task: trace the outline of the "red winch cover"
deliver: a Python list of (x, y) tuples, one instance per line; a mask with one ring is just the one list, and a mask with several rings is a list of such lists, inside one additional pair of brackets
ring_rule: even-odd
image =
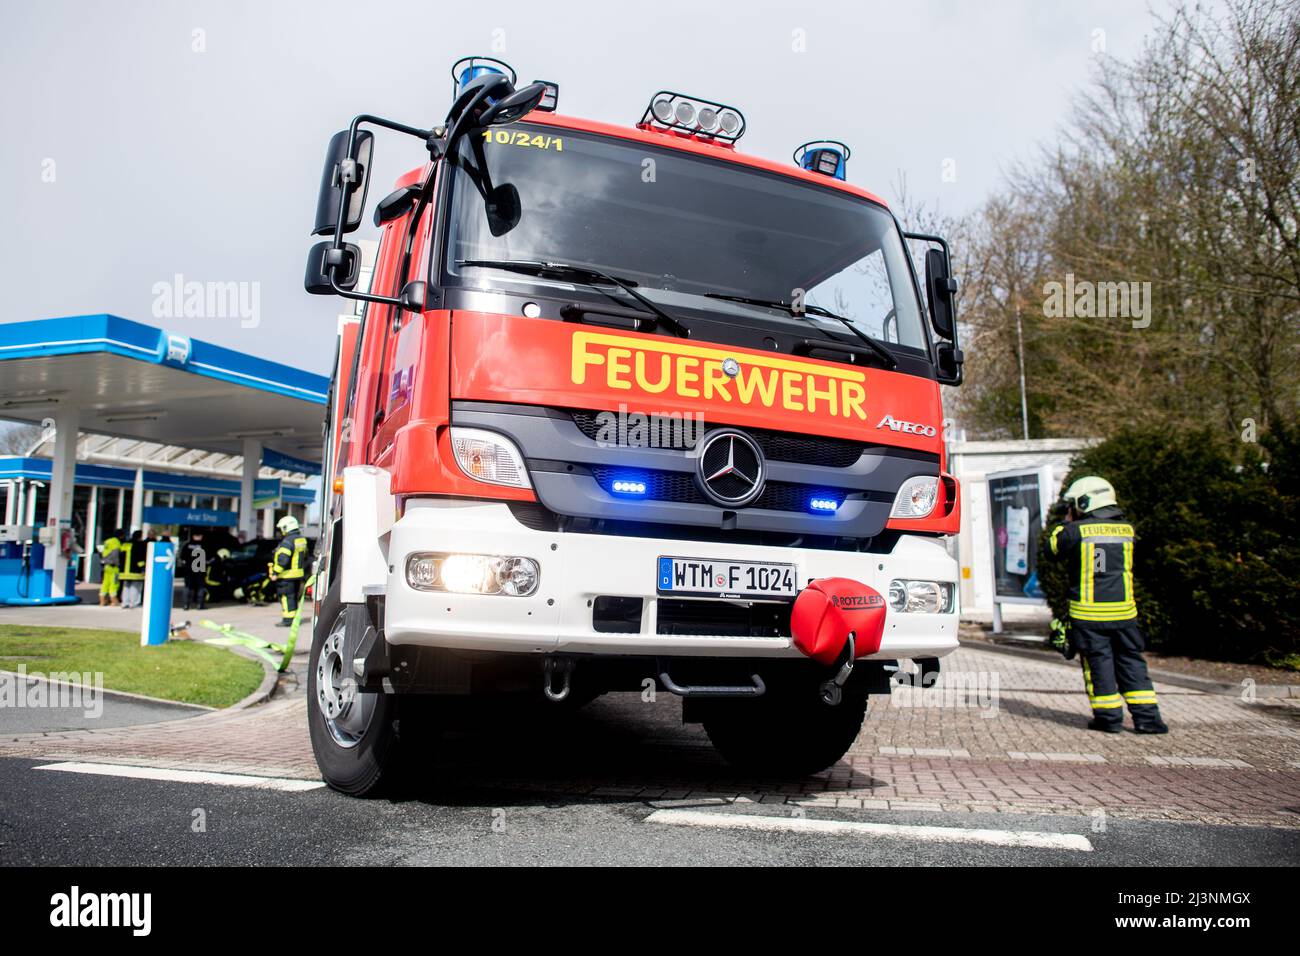
[(799, 594), (792, 609), (791, 630), (794, 644), (804, 654), (828, 666), (833, 665), (841, 653), (850, 632), (854, 632), (855, 656), (860, 657), (878, 652), (882, 640), (886, 613), (886, 601), (875, 589), (852, 579), (842, 578), (824, 578), (811, 581)]

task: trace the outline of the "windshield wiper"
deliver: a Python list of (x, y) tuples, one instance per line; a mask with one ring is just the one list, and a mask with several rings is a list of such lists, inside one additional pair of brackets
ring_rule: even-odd
[(594, 287), (605, 284), (617, 286), (638, 302), (646, 311), (655, 316), (659, 323), (679, 337), (689, 337), (690, 331), (688, 327), (635, 290), (636, 282), (593, 269), (563, 263), (528, 260), (486, 259), (482, 260), (456, 260), (457, 266), (500, 269), (542, 278), (551, 278), (561, 281), (572, 281)]
[(801, 310), (796, 310), (793, 304), (778, 300), (771, 300), (709, 292), (704, 293), (704, 297), (764, 307), (782, 309), (791, 315), (801, 317), (808, 315), (814, 315), (839, 321), (891, 369), (897, 368), (897, 360), (888, 350), (876, 340), (862, 331), (849, 319), (816, 305), (805, 304)]

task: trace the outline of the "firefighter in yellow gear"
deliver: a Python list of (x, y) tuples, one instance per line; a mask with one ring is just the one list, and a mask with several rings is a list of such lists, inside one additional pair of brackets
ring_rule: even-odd
[(137, 529), (121, 545), (122, 560), (118, 577), (121, 585), (121, 607), (132, 608), (141, 606), (143, 598), (143, 589), (147, 560), (147, 549), (148, 543), (144, 538), (141, 530)]
[(275, 582), (279, 596), (282, 616), (276, 626), (288, 627), (292, 625), (301, 598), (309, 561), (308, 541), (301, 531), (299, 523), (293, 516), (288, 515), (277, 521), (276, 530), (283, 536), (274, 553), (268, 569), (270, 579)]
[(111, 606), (119, 603), (118, 589), (119, 585), (118, 578), (123, 556), (122, 549), (122, 530), (116, 529), (100, 545), (99, 550), (101, 561), (101, 584), (99, 592), (99, 606)]
[(1067, 521), (1053, 530), (1048, 543), (1052, 554), (1067, 562), (1070, 584), (1070, 641), (1079, 653), (1093, 716), (1088, 728), (1111, 733), (1121, 732), (1125, 704), (1131, 714), (1136, 733), (1167, 734), (1143, 655), (1144, 639), (1138, 626), (1133, 574), (1134, 530), (1119, 508), (1113, 487), (1101, 477), (1087, 476), (1072, 483), (1063, 496), (1069, 508)]
[(204, 585), (210, 595), (216, 593), (217, 589), (223, 587), (226, 582), (225, 562), (230, 556), (231, 552), (225, 548), (219, 548), (208, 562), (204, 580)]

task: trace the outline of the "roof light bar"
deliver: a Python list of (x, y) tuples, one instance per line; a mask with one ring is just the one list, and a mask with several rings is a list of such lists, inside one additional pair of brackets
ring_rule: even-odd
[(798, 147), (793, 154), (794, 162), (803, 169), (830, 176), (839, 180), (845, 180), (847, 162), (851, 155), (851, 150), (847, 145), (839, 141), (829, 140), (807, 142)]
[(637, 125), (641, 128), (663, 127), (710, 140), (716, 139), (732, 144), (744, 134), (746, 124), (743, 114), (733, 107), (670, 91), (659, 91), (652, 98), (641, 120)]

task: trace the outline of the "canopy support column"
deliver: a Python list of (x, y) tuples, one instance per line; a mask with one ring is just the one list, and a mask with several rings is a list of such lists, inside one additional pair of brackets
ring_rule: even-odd
[(255, 484), (260, 468), (262, 453), (262, 446), (260, 440), (246, 437), (243, 441), (243, 464), (241, 482), (238, 529), (247, 541), (257, 537), (257, 514), (254, 506)]
[(92, 583), (94, 562), (94, 556), (98, 543), (98, 486), (92, 485), (88, 504), (84, 546), (85, 554), (82, 571), (82, 578), (84, 584)]
[(63, 531), (71, 532), (74, 490), (76, 457), (80, 411), (77, 407), (60, 408), (54, 415), (55, 438), (53, 451), (52, 474), (49, 496), (46, 525), (55, 530), (54, 540), (45, 548), (44, 569), (52, 571), (51, 594), (53, 598), (68, 598), (67, 571), (73, 545), (65, 549), (61, 543)]
[(136, 530), (143, 530), (144, 491), (143, 484), (143, 468), (137, 468), (133, 487), (131, 509), (131, 521), (128, 536)]

